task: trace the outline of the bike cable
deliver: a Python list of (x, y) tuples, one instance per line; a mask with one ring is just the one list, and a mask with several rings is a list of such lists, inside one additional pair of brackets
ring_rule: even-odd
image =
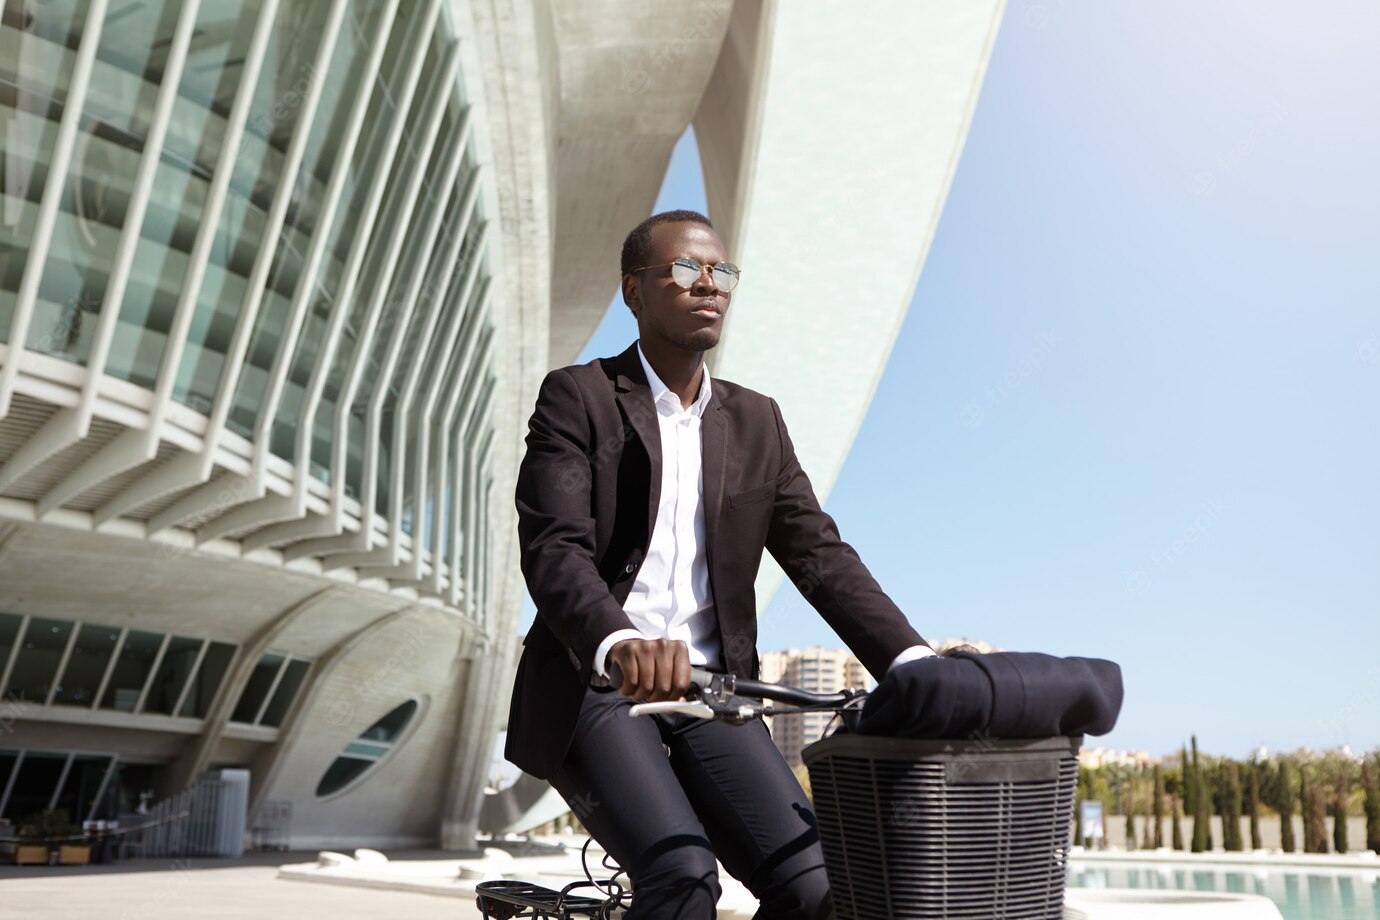
[[(619, 876), (625, 874), (625, 870), (606, 851), (601, 861), (602, 867), (613, 871), (613, 875), (606, 879), (596, 880), (589, 869), (587, 859), (588, 850), (594, 839), (591, 834), (586, 840), (581, 851), (581, 864), (587, 880), (602, 894), (607, 898), (615, 899), (616, 903), (612, 906), (620, 908), (624, 907), (624, 901), (631, 898), (631, 892), (628, 887), (617, 882)], [(612, 883), (619, 889), (617, 894), (605, 889), (603, 885)]]

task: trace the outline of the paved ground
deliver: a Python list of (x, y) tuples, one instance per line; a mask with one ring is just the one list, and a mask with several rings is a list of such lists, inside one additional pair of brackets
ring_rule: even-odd
[[(7, 920), (68, 920), (298, 920), (471, 920), (480, 916), (472, 901), (460, 898), (293, 881), (275, 878), (279, 864), (315, 861), (318, 851), (304, 852), (251, 853), (240, 859), (131, 860), (108, 866), (0, 867), (0, 918)], [(454, 858), (457, 854), (434, 851), (387, 852), (391, 859)]]

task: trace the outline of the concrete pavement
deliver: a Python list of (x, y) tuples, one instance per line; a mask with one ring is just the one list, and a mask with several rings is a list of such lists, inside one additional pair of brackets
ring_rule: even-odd
[[(0, 918), (11, 920), (192, 920), (373, 920), (403, 918), (410, 920), (471, 920), (480, 916), (472, 901), (445, 896), (311, 883), (276, 877), (281, 864), (316, 860), (317, 851), (304, 852), (251, 853), (240, 859), (171, 859), (129, 860), (107, 866), (0, 867)], [(409, 851), (388, 854), (396, 859), (455, 858), (455, 853)]]

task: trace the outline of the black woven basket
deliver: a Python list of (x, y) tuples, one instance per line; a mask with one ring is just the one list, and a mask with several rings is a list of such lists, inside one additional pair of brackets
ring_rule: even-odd
[(802, 756), (809, 770), (813, 800), (837, 917), (841, 920), (900, 920), (938, 918), (1061, 918), (1081, 736), (1017, 741), (936, 741), (836, 735), (806, 747)]

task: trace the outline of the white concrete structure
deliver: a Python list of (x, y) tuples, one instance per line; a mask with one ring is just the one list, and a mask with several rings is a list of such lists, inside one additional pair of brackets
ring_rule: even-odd
[[(506, 708), (520, 598), (511, 495), (526, 419), (543, 373), (576, 357), (615, 290), (622, 236), (650, 212), (674, 143), (693, 122), (700, 142), (711, 212), (746, 275), (715, 371), (777, 395), (821, 495), (833, 482), (907, 306), (963, 142), (1002, 9), (1001, 1), (877, 2), (866, 12), (823, 0), (672, 3), (578, 0), (261, 0), (154, 2), (7, 2), (0, 34), (0, 113), (5, 163), (0, 210), (0, 816), (18, 818), (48, 805), (112, 816), (173, 792), (212, 767), (251, 770), (250, 827), (285, 821), (290, 844), (465, 845), (474, 833), (493, 738)], [(803, 309), (822, 294), (848, 311)]]

